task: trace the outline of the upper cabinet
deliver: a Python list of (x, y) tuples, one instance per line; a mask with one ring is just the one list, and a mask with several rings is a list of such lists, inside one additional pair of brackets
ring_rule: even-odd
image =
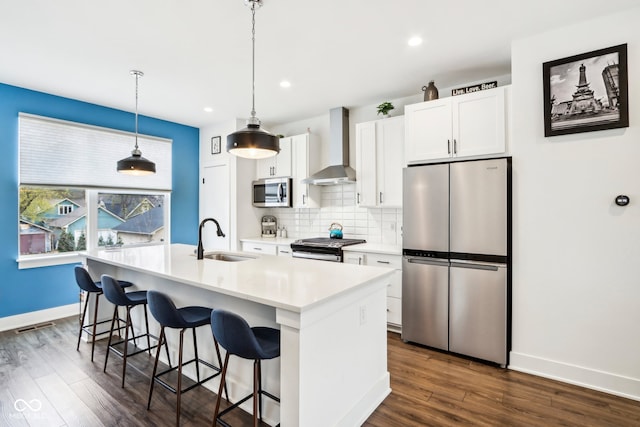
[(277, 155), (264, 159), (256, 160), (256, 174), (257, 178), (285, 177), (292, 176), (292, 160), (291, 143), (292, 137), (287, 137), (279, 139), (280, 151)]
[(407, 164), (452, 158), (480, 156), (505, 153), (506, 141), (505, 93), (507, 86), (492, 89), (405, 106), (405, 133), (406, 137), (405, 156)]
[(313, 185), (302, 183), (301, 181), (309, 176), (318, 169), (318, 164), (320, 156), (319, 150), (319, 146), (313, 135), (309, 133), (293, 136), (287, 138), (290, 142), (292, 162), (292, 186), (293, 208), (315, 208), (319, 207), (320, 199), (320, 187)]
[(402, 171), (404, 163), (404, 138), (405, 118), (402, 116), (356, 124), (356, 201), (359, 207), (402, 207)]

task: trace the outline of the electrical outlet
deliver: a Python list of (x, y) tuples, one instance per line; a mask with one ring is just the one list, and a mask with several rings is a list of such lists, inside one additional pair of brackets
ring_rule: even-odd
[(360, 326), (361, 326), (365, 324), (367, 320), (366, 311), (366, 306), (360, 306), (359, 309), (359, 314)]

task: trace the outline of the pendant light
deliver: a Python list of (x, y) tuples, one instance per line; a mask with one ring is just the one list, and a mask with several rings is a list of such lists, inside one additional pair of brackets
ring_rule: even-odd
[(131, 70), (130, 74), (135, 76), (136, 80), (135, 116), (135, 146), (130, 156), (117, 162), (117, 172), (130, 175), (148, 175), (156, 173), (156, 167), (154, 163), (142, 156), (138, 146), (138, 79), (144, 75), (143, 71)]
[(241, 157), (253, 159), (260, 159), (275, 156), (280, 150), (278, 137), (260, 128), (260, 120), (256, 117), (255, 106), (255, 10), (262, 6), (262, 0), (245, 0), (245, 5), (251, 5), (252, 19), (252, 104), (251, 117), (246, 121), (248, 126), (227, 136), (227, 151), (232, 154)]

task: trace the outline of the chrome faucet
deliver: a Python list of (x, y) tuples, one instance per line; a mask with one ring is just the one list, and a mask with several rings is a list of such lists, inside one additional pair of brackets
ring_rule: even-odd
[(217, 227), (217, 236), (225, 237), (225, 234), (223, 233), (219, 224), (214, 218), (206, 218), (200, 223), (199, 228), (198, 236), (197, 259), (201, 261), (204, 257), (204, 251), (202, 241), (202, 230), (206, 222), (211, 221), (215, 223)]

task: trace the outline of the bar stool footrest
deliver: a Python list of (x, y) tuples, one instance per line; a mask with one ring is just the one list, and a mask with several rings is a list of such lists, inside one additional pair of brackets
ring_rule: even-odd
[[(218, 372), (200, 380), (195, 382), (189, 386), (181, 390), (181, 393), (184, 393), (216, 377), (217, 376), (221, 375), (221, 369), (210, 363), (201, 359), (197, 359), (199, 363), (212, 369)], [(177, 392), (176, 388), (172, 386), (162, 379), (161, 376), (178, 370), (178, 366), (174, 366), (167, 369), (157, 374), (153, 379), (154, 381), (162, 386), (169, 391), (175, 394)], [(195, 358), (182, 363), (183, 368), (188, 364), (196, 362)]]
[[(226, 408), (218, 414), (217, 422), (226, 427), (233, 427), (220, 418), (221, 417), (240, 406), (240, 405), (253, 397), (253, 393), (250, 394), (228, 407)], [(266, 396), (272, 399), (277, 402), (280, 402), (280, 398), (279, 398), (264, 390), (258, 390), (258, 399), (262, 395)]]

